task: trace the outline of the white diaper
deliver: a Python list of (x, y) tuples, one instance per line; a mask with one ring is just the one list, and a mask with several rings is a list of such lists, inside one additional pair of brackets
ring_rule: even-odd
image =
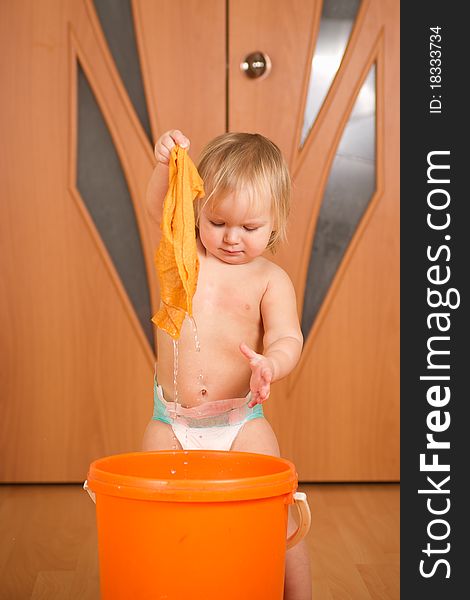
[(230, 450), (233, 443), (240, 430), (243, 426), (244, 422), (234, 425), (230, 425), (210, 427), (203, 427), (193, 428), (180, 423), (177, 420), (172, 422), (171, 426), (175, 435), (184, 450), (196, 450), (200, 449), (209, 450)]

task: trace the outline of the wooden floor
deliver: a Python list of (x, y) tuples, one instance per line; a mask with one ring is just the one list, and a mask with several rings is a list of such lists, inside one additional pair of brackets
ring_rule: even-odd
[[(97, 600), (99, 596), (99, 580), (94, 505), (79, 485), (2, 485), (0, 489), (0, 600), (46, 599), (51, 600)], [(307, 493), (312, 514), (312, 525), (307, 538), (311, 554), (314, 600), (397, 600), (399, 596), (399, 484), (309, 484), (299, 486), (299, 490)]]

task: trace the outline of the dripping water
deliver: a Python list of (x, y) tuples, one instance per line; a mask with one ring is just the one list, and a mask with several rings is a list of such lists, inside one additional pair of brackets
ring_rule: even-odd
[[(193, 317), (189, 317), (192, 325), (195, 343), (196, 352), (201, 352), (201, 347), (200, 342), (198, 334), (197, 325)], [(198, 386), (200, 390), (199, 395), (201, 398), (204, 397), (207, 392), (204, 383), (204, 377), (202, 367), (199, 372), (198, 379)]]
[[(175, 421), (178, 417), (177, 411), (178, 393), (177, 381), (178, 369), (178, 358), (179, 344), (178, 340), (173, 339), (173, 344), (173, 379), (173, 384), (174, 388), (173, 392)], [(174, 450), (178, 450), (178, 445), (177, 438), (173, 432), (174, 446)]]
[(200, 344), (197, 327), (196, 323), (193, 317), (189, 317), (193, 328), (195, 343), (196, 352), (200, 352)]
[[(173, 340), (173, 396), (175, 420), (178, 419), (178, 413), (177, 409), (178, 401), (178, 388), (177, 381), (179, 357), (179, 341), (174, 339)], [(201, 347), (196, 323), (194, 318), (188, 315), (192, 326), (194, 336), (195, 348), (198, 353), (201, 351)], [(203, 372), (201, 368), (198, 378), (198, 381), (201, 392), (200, 391), (201, 396), (206, 395), (206, 390), (204, 386), (203, 376)], [(178, 446), (178, 441), (173, 432), (174, 446), (174, 450), (177, 450)]]
[(173, 373), (173, 382), (174, 388), (173, 392), (174, 400), (174, 404), (175, 416), (177, 412), (178, 391), (177, 386), (178, 364), (178, 358), (179, 344), (178, 340), (173, 340), (173, 359), (174, 357), (173, 366), (174, 366)]

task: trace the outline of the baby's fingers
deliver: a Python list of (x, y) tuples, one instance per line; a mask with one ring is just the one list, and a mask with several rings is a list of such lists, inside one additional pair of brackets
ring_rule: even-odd
[(270, 392), (270, 386), (269, 382), (261, 385), (259, 391), (258, 390), (258, 395), (261, 401), (262, 401), (266, 400), (269, 396)]
[(260, 374), (260, 378), (258, 382), (258, 387), (257, 394), (261, 403), (268, 398), (270, 393), (270, 385), (272, 377), (271, 369), (267, 368), (263, 368)]
[(258, 404), (261, 404), (270, 397), (270, 389), (268, 388), (267, 390), (256, 392), (256, 393), (252, 395), (252, 398), (248, 404), (248, 408), (252, 408)]
[(156, 146), (155, 151), (155, 156), (158, 162), (163, 164), (168, 165), (169, 163), (170, 152), (165, 148), (157, 148)]
[(158, 140), (155, 146), (154, 153), (158, 162), (168, 165), (171, 152), (175, 145), (178, 144), (182, 147), (189, 149), (190, 143), (188, 139), (178, 130), (172, 130), (163, 134)]
[(174, 145), (173, 140), (169, 137), (170, 136), (166, 134), (160, 138), (155, 145), (154, 154), (158, 162), (168, 165), (170, 156), (171, 150)]
[(189, 139), (179, 130), (176, 129), (169, 132), (173, 142), (179, 145), (183, 148), (188, 148), (189, 150), (190, 143)]
[(270, 384), (270, 383), (272, 380), (272, 373), (271, 369), (267, 368), (263, 368), (261, 372), (261, 378), (266, 384)]

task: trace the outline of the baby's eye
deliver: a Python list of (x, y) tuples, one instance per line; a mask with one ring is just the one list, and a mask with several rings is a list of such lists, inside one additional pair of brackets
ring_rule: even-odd
[(210, 222), (212, 225), (216, 227), (220, 227), (224, 225), (224, 223), (222, 222), (215, 222), (211, 220), (210, 221)]
[(247, 231), (255, 231), (259, 228), (256, 226), (244, 226), (244, 229)]

